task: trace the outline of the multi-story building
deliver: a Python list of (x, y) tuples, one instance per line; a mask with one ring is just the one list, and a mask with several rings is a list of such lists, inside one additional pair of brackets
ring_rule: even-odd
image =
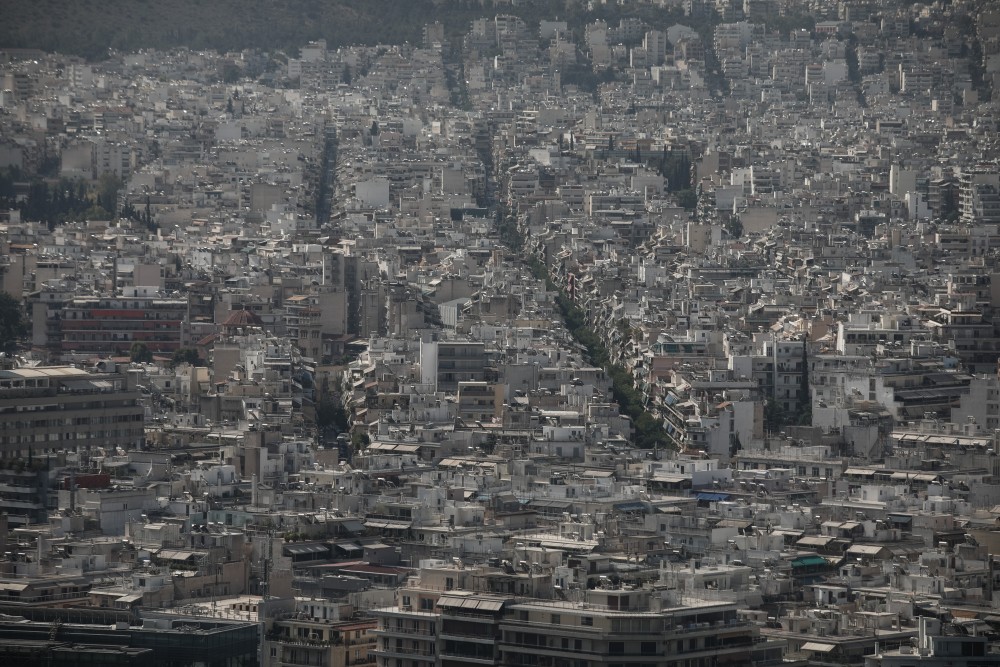
[(441, 614), (438, 650), (441, 667), (462, 667), (466, 665), (501, 665), (498, 641), (501, 637), (500, 629), (505, 607), (513, 599), (501, 597), (461, 592), (450, 592), (438, 598), (438, 608)]
[(8, 466), (0, 466), (0, 487), (3, 491), (0, 495), (0, 511), (8, 515), (7, 519), (11, 525), (20, 524), (42, 523), (46, 521), (49, 509), (49, 497), (52, 486), (51, 473), (45, 469), (47, 462), (40, 458), (37, 464), (29, 464), (17, 461), (2, 461)]
[(967, 223), (988, 224), (995, 224), (1000, 222), (1000, 171), (995, 167), (984, 167), (962, 171), (959, 176), (958, 188), (959, 202), (959, 212), (962, 220)]
[(371, 651), (374, 647), (374, 636), (372, 632), (376, 624), (373, 620), (333, 622), (321, 619), (289, 617), (275, 620), (265, 638), (265, 649), (263, 665), (273, 667), (305, 665), (333, 665), (349, 667), (368, 667), (375, 664)]
[(782, 642), (760, 641), (757, 628), (738, 619), (736, 603), (677, 599), (676, 592), (620, 589), (586, 591), (584, 602), (536, 600), (507, 606), (500, 627), (502, 635), (499, 646), (501, 664), (543, 667), (569, 665), (594, 667), (601, 665), (629, 663), (670, 667), (695, 667), (706, 664), (749, 665), (781, 658)]
[(128, 355), (133, 343), (143, 343), (150, 352), (169, 355), (181, 347), (187, 311), (187, 300), (161, 297), (135, 288), (129, 294), (118, 297), (77, 297), (66, 303), (60, 322), (62, 340), (61, 349), (63, 354), (74, 353), (102, 356)]
[(487, 381), (490, 356), (483, 341), (429, 340), (420, 342), (420, 357), (421, 383), (435, 387), (434, 391), (456, 392), (463, 381)]
[(92, 449), (97, 447), (133, 449), (142, 445), (144, 411), (138, 400), (138, 391), (127, 386), (126, 378), (120, 373), (93, 373), (72, 367), (53, 367), (23, 368), (0, 371), (0, 457), (25, 457), (64, 450)]
[(941, 623), (936, 619), (923, 617), (918, 619), (918, 634), (916, 646), (904, 645), (891, 650), (878, 650), (872, 655), (865, 657), (865, 667), (983, 667), (1000, 662), (1000, 655), (990, 650), (990, 642), (987, 636), (950, 636), (941, 634)]
[(433, 610), (434, 604), (432, 599), (426, 609), (416, 610), (406, 602), (410, 599), (405, 595), (401, 606), (372, 611), (372, 615), (380, 621), (375, 634), (377, 638), (377, 645), (373, 651), (378, 667), (430, 667), (437, 664), (437, 634), (441, 616)]
[(458, 416), (468, 423), (479, 422), (483, 423), (498, 422), (502, 419), (503, 407), (503, 386), (484, 382), (459, 382), (458, 391)]

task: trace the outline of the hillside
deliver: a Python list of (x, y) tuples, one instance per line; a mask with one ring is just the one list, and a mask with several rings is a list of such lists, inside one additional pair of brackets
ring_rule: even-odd
[(652, 27), (662, 29), (680, 20), (697, 27), (699, 22), (685, 19), (680, 11), (667, 11), (647, 5), (597, 5), (589, 9), (586, 4), (567, 0), (534, 0), (498, 9), (478, 0), (75, 0), (0, 0), (0, 47), (34, 48), (97, 59), (105, 57), (108, 50), (133, 51), (145, 48), (166, 49), (181, 46), (222, 51), (247, 49), (282, 50), (295, 55), (298, 47), (311, 40), (326, 39), (329, 49), (347, 45), (419, 43), (424, 24), (439, 20), (455, 43), (469, 28), (470, 20), (500, 13), (515, 14), (534, 27), (542, 19), (563, 19), (578, 33), (587, 22), (600, 18), (616, 24), (621, 17), (636, 16)]
[(420, 39), (422, 25), (438, 13), (431, 0), (168, 0), (161, 2), (144, 0), (1, 0), (4, 21), (0, 21), (0, 47), (26, 47), (79, 55), (92, 59), (104, 57), (108, 49), (130, 51), (145, 48), (169, 48), (177, 46), (225, 51), (252, 48), (290, 50), (310, 40), (325, 38), (330, 45), (415, 42)]

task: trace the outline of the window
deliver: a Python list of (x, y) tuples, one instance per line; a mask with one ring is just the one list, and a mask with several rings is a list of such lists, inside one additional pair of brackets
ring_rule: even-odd
[(642, 642), (640, 646), (640, 653), (643, 655), (654, 655), (656, 652), (656, 642)]
[(561, 624), (561, 616), (558, 614), (551, 614), (550, 620), (550, 624), (557, 625)]
[(624, 642), (609, 642), (608, 647), (608, 651), (610, 655), (624, 655)]
[(581, 617), (580, 623), (584, 626), (592, 626), (593, 624), (593, 618), (588, 616), (583, 616), (585, 617)]

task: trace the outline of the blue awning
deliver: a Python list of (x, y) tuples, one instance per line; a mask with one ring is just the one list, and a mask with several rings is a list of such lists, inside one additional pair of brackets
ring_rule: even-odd
[(726, 493), (708, 492), (699, 492), (697, 495), (697, 500), (700, 501), (712, 502), (725, 501), (730, 498), (730, 494)]
[(825, 567), (830, 565), (829, 561), (821, 556), (815, 555), (799, 556), (791, 561), (791, 565), (793, 568), (802, 567)]

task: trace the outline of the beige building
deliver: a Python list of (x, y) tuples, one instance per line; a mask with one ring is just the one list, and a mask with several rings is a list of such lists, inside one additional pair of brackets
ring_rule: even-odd
[(0, 457), (25, 457), (63, 450), (91, 449), (95, 447), (133, 449), (142, 446), (144, 413), (136, 390), (127, 386), (126, 378), (121, 373), (93, 373), (70, 366), (55, 366), (0, 370)]
[(372, 653), (375, 640), (375, 620), (334, 622), (320, 619), (291, 617), (275, 619), (265, 637), (263, 666), (274, 667), (307, 665), (321, 667), (373, 667), (375, 663)]

